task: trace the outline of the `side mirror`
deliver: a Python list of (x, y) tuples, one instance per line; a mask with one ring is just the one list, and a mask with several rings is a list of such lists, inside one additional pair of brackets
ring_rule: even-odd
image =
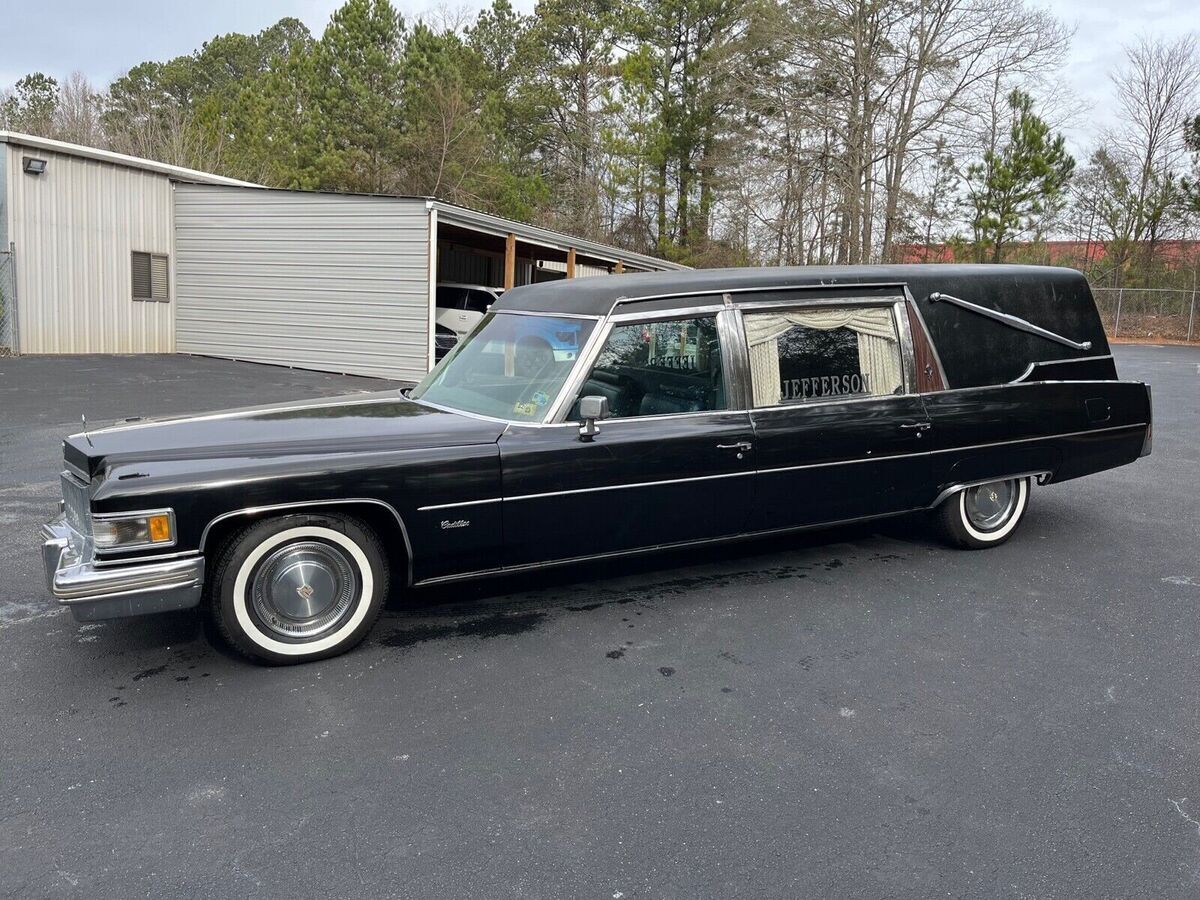
[(582, 422), (579, 430), (580, 440), (587, 442), (591, 442), (599, 431), (596, 421), (609, 417), (608, 399), (603, 396), (585, 396), (579, 400), (579, 411)]

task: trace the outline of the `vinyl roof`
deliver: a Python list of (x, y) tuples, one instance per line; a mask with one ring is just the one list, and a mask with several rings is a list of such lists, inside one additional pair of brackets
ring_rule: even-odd
[(844, 287), (860, 285), (907, 285), (918, 300), (936, 290), (953, 294), (958, 289), (968, 293), (1020, 290), (1022, 283), (1077, 285), (1085, 279), (1075, 270), (1053, 267), (981, 264), (977, 265), (916, 264), (912, 265), (790, 267), (709, 269), (629, 274), (612, 277), (563, 280), (519, 287), (507, 292), (492, 306), (496, 311), (519, 310), (598, 315), (607, 315), (618, 302), (669, 296), (713, 294), (795, 288)]

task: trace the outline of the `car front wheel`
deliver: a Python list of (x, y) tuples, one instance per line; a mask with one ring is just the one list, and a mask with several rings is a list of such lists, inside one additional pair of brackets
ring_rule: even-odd
[(257, 522), (233, 537), (220, 554), (210, 580), (211, 609), (219, 630), (230, 644), (254, 660), (266, 664), (292, 664), (331, 657), (347, 651), (362, 641), (377, 619), (387, 594), (388, 574), (384, 553), (377, 536), (363, 523), (350, 517), (337, 515), (288, 515)]
[(998, 545), (1006, 541), (1017, 528), (1027, 510), (1031, 478), (1025, 477), (996, 481), (964, 488), (943, 501), (935, 513), (935, 520), (942, 534), (952, 545), (967, 549), (979, 549)]

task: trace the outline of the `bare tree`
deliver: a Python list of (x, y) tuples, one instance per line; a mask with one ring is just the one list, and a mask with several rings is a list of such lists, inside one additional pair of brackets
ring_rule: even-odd
[(106, 142), (100, 120), (101, 98), (83, 73), (75, 70), (60, 87), (58, 101), (53, 120), (54, 136), (62, 140), (87, 146), (104, 147)]
[(1106, 133), (1104, 141), (1109, 170), (1108, 183), (1116, 195), (1118, 215), (1112, 218), (1108, 237), (1115, 245), (1117, 272), (1137, 247), (1145, 253), (1144, 268), (1150, 269), (1157, 244), (1179, 219), (1182, 203), (1179, 178), (1186, 161), (1185, 127), (1189, 116), (1194, 114), (1200, 92), (1200, 45), (1193, 33), (1170, 41), (1144, 37), (1127, 47), (1125, 66), (1112, 76), (1117, 95), (1120, 125)]

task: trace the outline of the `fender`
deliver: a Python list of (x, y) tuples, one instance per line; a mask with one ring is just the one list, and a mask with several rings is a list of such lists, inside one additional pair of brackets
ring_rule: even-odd
[(215, 517), (206, 524), (201, 534), (198, 550), (200, 554), (204, 553), (208, 535), (215, 525), (236, 517), (246, 517), (266, 513), (272, 513), (291, 509), (298, 510), (326, 506), (373, 505), (387, 510), (394, 518), (400, 530), (404, 542), (407, 565), (405, 586), (411, 586), (413, 582), (413, 550), (408, 530), (400, 513), (390, 504), (374, 498), (348, 498), (304, 501), (248, 507), (230, 511)]

